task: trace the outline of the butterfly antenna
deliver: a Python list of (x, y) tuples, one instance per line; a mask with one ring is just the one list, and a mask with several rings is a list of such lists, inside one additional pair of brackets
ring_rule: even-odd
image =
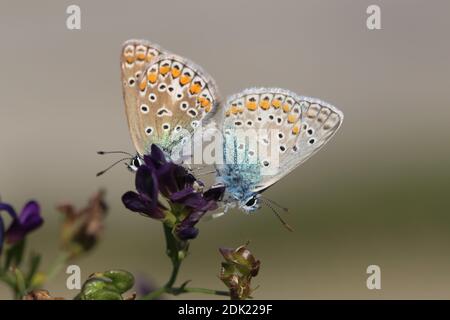
[(119, 163), (126, 160), (130, 160), (133, 158), (126, 157), (128, 158), (123, 158), (119, 160), (115, 161), (115, 162), (105, 169), (101, 171), (96, 174), (97, 177), (104, 174), (105, 173)]
[(283, 206), (276, 202), (275, 201), (263, 196), (260, 197), (264, 198), (267, 202), (268, 201), (279, 208), (286, 212), (289, 212), (289, 209), (288, 208)]
[(286, 229), (292, 232), (294, 231), (292, 227), (288, 224), (286, 222), (280, 215), (270, 204), (271, 203), (265, 202), (267, 201), (262, 200), (263, 203), (268, 206), (280, 221)]
[(133, 155), (127, 152), (123, 151), (99, 151), (96, 153), (100, 155), (113, 154), (121, 154), (130, 155), (128, 156), (133, 157)]

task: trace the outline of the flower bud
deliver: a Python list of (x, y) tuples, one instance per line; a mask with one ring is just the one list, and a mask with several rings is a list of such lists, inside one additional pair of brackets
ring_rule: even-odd
[(251, 279), (257, 275), (260, 267), (260, 261), (256, 259), (252, 253), (247, 248), (248, 243), (235, 249), (229, 248), (221, 248), (219, 249), (226, 262), (222, 262), (222, 266), (220, 274), (220, 278), (230, 290), (230, 297), (233, 299), (243, 300), (249, 298), (253, 290), (251, 287)]
[(80, 292), (75, 299), (80, 300), (123, 300), (122, 294), (132, 288), (134, 284), (134, 278), (131, 273), (123, 270), (112, 270), (110, 271), (100, 272), (92, 274), (84, 284)]
[(104, 200), (104, 196), (105, 192), (102, 190), (93, 195), (89, 201), (88, 205), (84, 208), (80, 210), (76, 210), (72, 204), (63, 204), (58, 206), (57, 208), (64, 216), (64, 221), (61, 230), (62, 247), (69, 253), (71, 258), (73, 258), (92, 249), (98, 241), (102, 233), (104, 226), (104, 221), (107, 211), (107, 206)]

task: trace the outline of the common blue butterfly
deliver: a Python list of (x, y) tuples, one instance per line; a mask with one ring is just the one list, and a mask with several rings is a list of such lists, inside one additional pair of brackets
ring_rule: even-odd
[[(144, 40), (127, 40), (122, 47), (121, 63), (123, 91), (129, 128), (134, 145), (138, 154), (128, 166), (132, 169), (136, 169), (152, 144), (157, 144), (169, 156), (180, 149), (183, 144), (183, 137), (186, 133), (191, 135), (197, 127), (205, 126), (210, 121), (217, 125), (223, 137), (222, 163), (216, 165), (216, 183), (225, 185), (227, 192), (224, 200), (225, 212), (231, 207), (235, 206), (247, 213), (253, 212), (259, 208), (262, 192), (291, 172), (315, 153), (336, 133), (343, 121), (343, 113), (335, 107), (318, 99), (301, 96), (288, 90), (276, 88), (250, 88), (230, 97), (221, 106), (217, 87), (213, 79), (199, 67), (187, 59), (164, 50), (157, 45)], [(247, 138), (248, 130), (254, 130), (251, 143)], [(258, 151), (265, 148), (271, 151), (264, 155)]]
[[(223, 148), (223, 164), (217, 166), (217, 180), (226, 186), (228, 196), (225, 200), (225, 211), (230, 207), (236, 206), (248, 214), (260, 208), (260, 196), (262, 192), (291, 172), (315, 153), (334, 135), (341, 125), (343, 120), (343, 113), (335, 107), (327, 103), (317, 99), (301, 96), (287, 90), (276, 88), (252, 88), (230, 97), (225, 104), (222, 111), (222, 130), (224, 139)], [(257, 151), (264, 147), (269, 151), (263, 156)], [(276, 148), (270, 148), (276, 141)]]

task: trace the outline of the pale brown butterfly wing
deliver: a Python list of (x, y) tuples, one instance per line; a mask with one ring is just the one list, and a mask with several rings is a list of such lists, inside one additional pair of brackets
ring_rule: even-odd
[(157, 144), (170, 155), (175, 147), (180, 144), (182, 138), (190, 135), (215, 113), (219, 100), (218, 91), (213, 79), (199, 67), (190, 61), (177, 55), (171, 54), (162, 54), (149, 64), (139, 80), (138, 87), (138, 100), (135, 109), (131, 111), (135, 120), (130, 128), (133, 136), (139, 137), (137, 149), (141, 155), (146, 153), (152, 143)]
[(141, 76), (148, 65), (150, 63), (164, 51), (157, 45), (145, 40), (127, 40), (122, 47), (120, 62), (121, 66), (121, 72), (122, 88), (127, 118), (132, 140), (138, 152), (142, 154), (142, 140), (147, 137), (138, 131), (133, 129), (140, 120), (138, 112), (135, 112), (138, 104), (138, 82)]
[[(229, 98), (223, 110), (223, 128), (226, 140), (228, 135), (237, 135), (241, 132), (245, 133), (247, 129), (254, 129), (257, 134), (254, 145), (246, 144), (245, 140), (241, 140), (243, 145), (237, 145), (234, 151), (243, 161), (257, 163), (270, 174), (257, 175), (252, 178), (248, 186), (252, 192), (258, 192), (267, 188), (289, 173), (318, 151), (321, 147), (329, 141), (341, 125), (343, 118), (343, 113), (335, 107), (325, 102), (313, 98), (300, 96), (287, 90), (275, 88), (252, 88)], [(266, 148), (267, 152), (262, 158), (259, 152), (259, 148)], [(271, 148), (271, 143), (277, 139), (276, 149)], [(276, 163), (272, 163), (273, 159), (277, 159)], [(276, 151), (276, 155), (271, 153)]]

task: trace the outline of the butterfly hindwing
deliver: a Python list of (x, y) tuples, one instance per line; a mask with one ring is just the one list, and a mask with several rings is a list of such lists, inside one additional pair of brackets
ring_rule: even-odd
[(122, 88), (125, 104), (126, 113), (132, 139), (135, 146), (138, 152), (142, 151), (141, 148), (141, 142), (144, 137), (145, 136), (133, 129), (139, 121), (139, 114), (135, 112), (138, 101), (138, 82), (149, 63), (155, 60), (155, 58), (162, 54), (164, 51), (157, 45), (145, 40), (134, 40), (132, 39), (125, 42), (122, 47), (120, 62), (121, 66), (121, 72)]
[[(240, 183), (244, 191), (234, 197), (246, 196), (250, 193), (260, 192), (279, 180), (306, 160), (322, 147), (333, 135), (341, 125), (343, 118), (342, 112), (329, 104), (313, 98), (299, 96), (291, 91), (275, 88), (255, 88), (246, 90), (229, 98), (226, 103), (223, 110), (223, 129), (225, 140), (224, 155), (232, 153), (236, 155), (237, 164), (228, 164), (230, 159), (223, 159), (226, 163), (221, 169), (222, 180), (225, 175), (232, 175), (241, 168), (252, 174), (240, 175)], [(253, 142), (241, 138), (240, 135), (247, 135), (250, 128), (254, 137)], [(267, 152), (260, 152), (263, 148)], [(234, 186), (231, 191), (237, 190)]]
[(133, 136), (139, 137), (135, 143), (137, 150), (141, 155), (146, 153), (152, 143), (157, 144), (164, 150), (170, 154), (172, 150), (181, 140), (183, 136), (189, 135), (207, 119), (213, 115), (218, 104), (218, 91), (212, 78), (198, 66), (186, 59), (174, 54), (162, 54), (149, 64), (140, 77), (137, 84), (138, 98), (133, 110), (128, 111), (135, 120), (130, 128)]

